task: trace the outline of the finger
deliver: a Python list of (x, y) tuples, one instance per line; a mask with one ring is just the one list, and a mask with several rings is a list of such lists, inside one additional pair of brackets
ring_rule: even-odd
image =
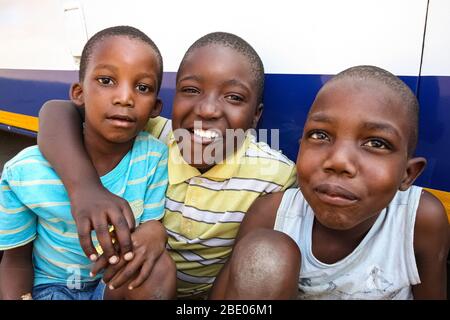
[(91, 277), (95, 277), (100, 271), (106, 268), (109, 264), (108, 260), (105, 255), (101, 255), (94, 264), (91, 268), (90, 275)]
[(77, 230), (80, 244), (82, 248), (82, 249), (86, 255), (92, 261), (96, 261), (98, 257), (98, 253), (94, 246), (92, 241), (91, 234), (92, 227), (91, 222), (89, 219), (84, 218), (77, 221)]
[(137, 288), (143, 284), (143, 282), (147, 280), (151, 273), (153, 269), (154, 265), (154, 263), (149, 263), (147, 260), (142, 266), (138, 276), (131, 282), (130, 283), (128, 287), (129, 290), (134, 290), (132, 289)]
[(116, 264), (119, 260), (118, 254), (114, 248), (113, 241), (112, 243), (112, 238), (109, 232), (109, 226), (108, 221), (105, 215), (99, 215), (98, 221), (94, 221), (94, 230), (95, 228), (97, 238), (103, 251), (103, 254), (107, 257), (110, 264)]
[(132, 261), (128, 262), (126, 266), (121, 272), (116, 274), (112, 280), (108, 283), (110, 287), (117, 288), (121, 287), (123, 285), (134, 278), (141, 267), (145, 259), (141, 256), (136, 256)]
[(127, 262), (122, 259), (116, 264), (114, 265), (109, 264), (105, 270), (103, 276), (103, 281), (108, 284), (110, 284), (111, 280), (124, 268), (127, 263)]
[(110, 220), (114, 227), (115, 235), (119, 245), (119, 251), (123, 258), (127, 261), (131, 260), (133, 258), (132, 245), (131, 235), (126, 218), (121, 214), (110, 214)]
[(130, 207), (128, 202), (124, 200), (124, 202), (122, 208), (122, 212), (127, 222), (129, 229), (129, 230), (133, 231), (135, 228), (135, 218), (133, 213)]

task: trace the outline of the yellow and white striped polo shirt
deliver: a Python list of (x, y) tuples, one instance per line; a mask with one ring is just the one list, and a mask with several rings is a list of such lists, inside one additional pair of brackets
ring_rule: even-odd
[(180, 153), (176, 142), (170, 136), (170, 121), (159, 118), (151, 120), (149, 126), (153, 135), (168, 143), (169, 147), (168, 169), (169, 173), (169, 184), (166, 194), (166, 208), (163, 222), (169, 234), (168, 249), (177, 265), (178, 291), (179, 297), (202, 293), (210, 289), (212, 284), (226, 260), (230, 255), (239, 226), (246, 212), (255, 199), (264, 194), (284, 190), (294, 184), (296, 180), (295, 164), (279, 152), (272, 149), (265, 143), (259, 143), (249, 134), (240, 149), (223, 163), (216, 165), (203, 174), (185, 162)]

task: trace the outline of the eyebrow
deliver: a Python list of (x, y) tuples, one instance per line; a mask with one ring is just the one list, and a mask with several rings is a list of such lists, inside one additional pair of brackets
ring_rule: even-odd
[(118, 68), (112, 65), (108, 64), (99, 64), (95, 66), (94, 70), (101, 69), (109, 69), (115, 72), (119, 69)]
[(249, 91), (248, 85), (247, 87), (243, 82), (242, 82), (236, 79), (232, 79), (225, 81), (221, 84), (226, 85), (238, 86), (248, 91)]
[[(99, 64), (93, 69), (95, 70), (104, 69), (108, 69), (114, 72), (118, 72), (118, 68), (116, 66), (108, 64)], [(146, 72), (141, 72), (136, 75), (136, 78), (140, 79), (144, 78), (148, 78), (147, 77), (155, 80), (156, 82), (156, 76), (148, 73)]]
[[(399, 137), (401, 136), (398, 130), (393, 126), (388, 123), (382, 122), (365, 122), (362, 126), (364, 129), (372, 131), (382, 131), (395, 136)], [(317, 122), (321, 122), (325, 123), (332, 124), (333, 122), (332, 118), (321, 112), (317, 112), (309, 116), (309, 120), (311, 120)]]
[(377, 122), (367, 122), (363, 124), (363, 128), (372, 131), (381, 131), (400, 137), (400, 134), (396, 128), (391, 125), (387, 123)]
[(195, 75), (189, 75), (187, 76), (186, 76), (182, 78), (181, 78), (176, 82), (178, 83), (182, 81), (188, 80), (192, 80), (199, 81), (201, 80), (201, 78)]
[(328, 116), (320, 112), (316, 112), (318, 113), (311, 114), (308, 118), (313, 121), (319, 122), (332, 123), (332, 119)]

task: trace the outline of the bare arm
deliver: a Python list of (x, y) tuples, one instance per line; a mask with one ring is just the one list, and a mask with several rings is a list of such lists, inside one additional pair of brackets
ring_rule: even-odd
[(428, 192), (424, 191), (421, 198), (417, 214), (414, 232), (414, 247), (417, 265), (421, 283), (413, 287), (413, 294), (415, 299), (446, 299), (446, 261), (449, 250), (449, 226), (444, 208), (437, 198)]
[[(269, 194), (256, 199), (247, 212), (239, 228), (238, 234), (236, 238), (234, 246), (247, 234), (257, 229), (273, 229), (277, 211), (282, 199), (283, 192), (276, 192), (278, 193)], [(227, 261), (221, 270), (214, 283), (210, 297), (212, 299), (223, 299), (229, 282), (229, 262)]]
[[(72, 205), (71, 210), (77, 225), (81, 246), (88, 257), (92, 260), (96, 259), (97, 253), (92, 243), (91, 236), (91, 230), (95, 230), (96, 234), (104, 253), (109, 258), (117, 255), (113, 245), (108, 226), (110, 224), (114, 225), (117, 239), (119, 243), (120, 251), (123, 255), (132, 251), (130, 229), (134, 228), (134, 217), (128, 203), (124, 200), (111, 193), (102, 186), (97, 173), (83, 145), (82, 124), (82, 115), (71, 101), (53, 100), (45, 103), (39, 114), (39, 121), (38, 144), (41, 151), (59, 175), (67, 190)], [(113, 258), (113, 263), (119, 259)], [(126, 256), (130, 259), (130, 255)]]
[(71, 199), (76, 199), (79, 192), (85, 188), (100, 187), (101, 185), (98, 175), (84, 148), (82, 130), (82, 115), (77, 107), (70, 101), (58, 100), (51, 100), (44, 104), (39, 113), (39, 130), (37, 140), (40, 150), (52, 165), (61, 178), (66, 188)]
[(32, 292), (34, 273), (33, 274), (32, 253), (33, 243), (32, 243), (16, 248), (5, 251), (0, 266), (0, 297), (4, 300), (20, 300), (22, 295)]

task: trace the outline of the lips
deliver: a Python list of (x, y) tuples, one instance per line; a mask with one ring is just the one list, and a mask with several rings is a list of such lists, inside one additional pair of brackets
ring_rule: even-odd
[(107, 116), (107, 120), (109, 120), (113, 126), (123, 128), (128, 128), (134, 126), (134, 123), (137, 121), (132, 117), (127, 115), (119, 114), (112, 114), (114, 115)]
[(313, 189), (320, 199), (324, 202), (332, 205), (341, 206), (351, 205), (359, 200), (359, 197), (350, 191), (343, 187), (339, 185), (333, 184), (322, 184)]

